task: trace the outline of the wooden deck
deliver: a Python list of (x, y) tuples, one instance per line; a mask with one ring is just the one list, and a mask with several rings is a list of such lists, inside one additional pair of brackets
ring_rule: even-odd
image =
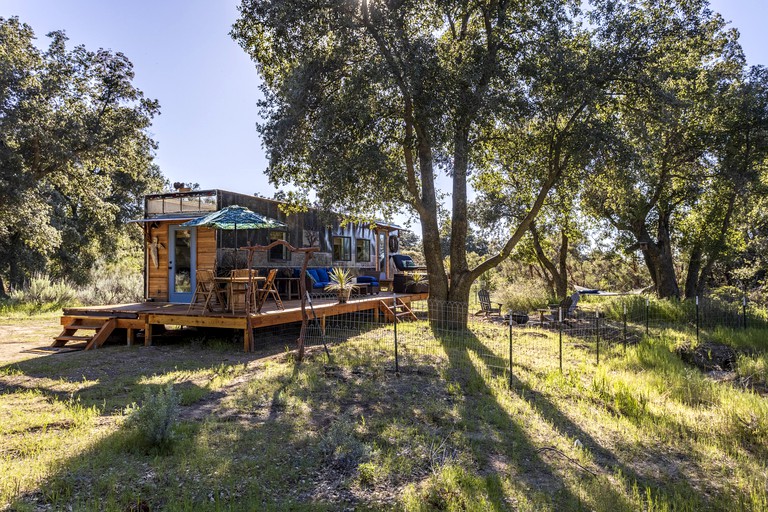
[[(127, 344), (135, 344), (136, 331), (144, 331), (144, 345), (152, 345), (153, 326), (175, 325), (173, 326), (237, 329), (244, 331), (244, 347), (246, 351), (253, 350), (252, 333), (248, 332), (247, 324), (248, 316), (245, 312), (204, 312), (200, 309), (188, 312), (188, 304), (157, 302), (145, 302), (129, 304), (65, 308), (61, 320), (64, 330), (52, 345), (60, 347), (71, 341), (86, 341), (86, 349), (96, 348), (102, 345), (115, 329), (125, 329)], [(362, 311), (372, 311), (375, 317), (381, 314), (390, 319), (394, 318), (391, 306), (395, 294), (384, 292), (379, 294), (354, 296), (342, 305), (332, 298), (312, 298), (315, 313), (323, 325), (327, 317)], [(283, 301), (285, 309), (281, 310), (271, 301), (267, 301), (261, 312), (251, 314), (251, 325), (255, 329), (298, 322), (302, 319), (300, 300)], [(396, 299), (407, 308), (410, 302), (427, 299), (429, 294), (398, 294)], [(76, 336), (78, 329), (96, 331), (90, 336)], [(307, 314), (312, 318), (311, 310), (307, 304)]]

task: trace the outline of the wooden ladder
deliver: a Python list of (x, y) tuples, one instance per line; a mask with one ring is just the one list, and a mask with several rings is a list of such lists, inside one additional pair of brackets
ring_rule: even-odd
[(403, 320), (419, 320), (416, 316), (406, 303), (405, 303), (398, 297), (395, 304), (393, 305), (391, 300), (379, 300), (379, 310), (383, 312), (388, 321), (393, 322), (397, 319), (398, 321)]
[[(72, 318), (71, 323), (65, 326), (61, 334), (55, 338), (52, 347), (62, 347), (71, 341), (86, 341), (85, 350), (89, 350), (97, 347), (101, 347), (116, 327), (117, 322), (115, 318), (101, 317), (76, 316)], [(94, 331), (86, 335), (77, 335), (78, 331)]]

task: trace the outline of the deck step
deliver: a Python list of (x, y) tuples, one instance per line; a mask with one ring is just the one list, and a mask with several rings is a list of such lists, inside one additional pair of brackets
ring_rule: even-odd
[[(59, 336), (55, 337), (52, 346), (55, 347), (62, 347), (71, 341), (86, 342), (85, 350), (89, 350), (101, 346), (115, 329), (116, 325), (116, 318), (111, 318), (80, 316), (73, 317), (73, 322), (65, 326)], [(78, 331), (93, 331), (93, 333), (86, 335), (78, 335)]]
[(401, 299), (397, 298), (395, 304), (391, 305), (383, 300), (379, 300), (379, 308), (384, 314), (387, 319), (391, 321), (400, 321), (404, 319), (411, 320), (416, 320), (418, 319), (407, 304), (402, 301)]
[(96, 324), (73, 324), (66, 325), (65, 329), (71, 329), (76, 330), (80, 329), (87, 330), (100, 330), (104, 325), (104, 323)]
[(61, 336), (57, 336), (54, 340), (63, 341), (89, 341), (94, 337), (90, 336), (65, 335)]

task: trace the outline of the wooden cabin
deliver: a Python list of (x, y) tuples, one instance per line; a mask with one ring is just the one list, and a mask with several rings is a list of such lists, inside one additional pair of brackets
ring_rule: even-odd
[[(214, 269), (222, 276), (232, 269), (246, 267), (245, 252), (235, 249), (246, 245), (266, 245), (281, 238), (296, 247), (318, 246), (320, 250), (313, 255), (310, 266), (353, 268), (358, 274), (374, 273), (382, 280), (391, 280), (389, 265), (381, 263), (389, 260), (390, 248), (396, 249), (399, 226), (384, 222), (376, 222), (372, 225), (351, 223), (342, 225), (342, 218), (335, 213), (311, 209), (307, 212), (287, 215), (280, 210), (281, 201), (216, 189), (212, 190), (181, 190), (176, 192), (150, 195), (145, 197), (144, 217), (136, 222), (142, 223), (145, 236), (145, 301), (189, 303), (196, 284), (195, 276), (197, 269)], [(244, 206), (257, 213), (284, 222), (288, 228), (233, 231), (182, 227), (183, 223), (232, 205)], [(253, 266), (259, 268), (275, 268), (288, 270), (301, 266), (303, 255), (293, 254), (279, 246), (268, 253), (257, 251)]]

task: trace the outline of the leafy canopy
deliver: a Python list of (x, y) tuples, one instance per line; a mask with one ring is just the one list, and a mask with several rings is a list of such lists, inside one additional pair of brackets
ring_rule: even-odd
[(57, 277), (63, 276), (83, 282), (94, 261), (115, 254), (127, 232), (124, 222), (141, 211), (141, 195), (162, 188), (163, 179), (152, 161), (156, 145), (147, 131), (159, 108), (157, 101), (147, 99), (132, 83), (134, 76), (131, 62), (122, 54), (105, 50), (89, 51), (82, 45), (68, 51), (64, 32), (51, 32), (49, 47), (43, 51), (36, 47), (33, 29), (16, 18), (0, 19), (0, 274), (17, 286), (34, 272), (47, 271)]

